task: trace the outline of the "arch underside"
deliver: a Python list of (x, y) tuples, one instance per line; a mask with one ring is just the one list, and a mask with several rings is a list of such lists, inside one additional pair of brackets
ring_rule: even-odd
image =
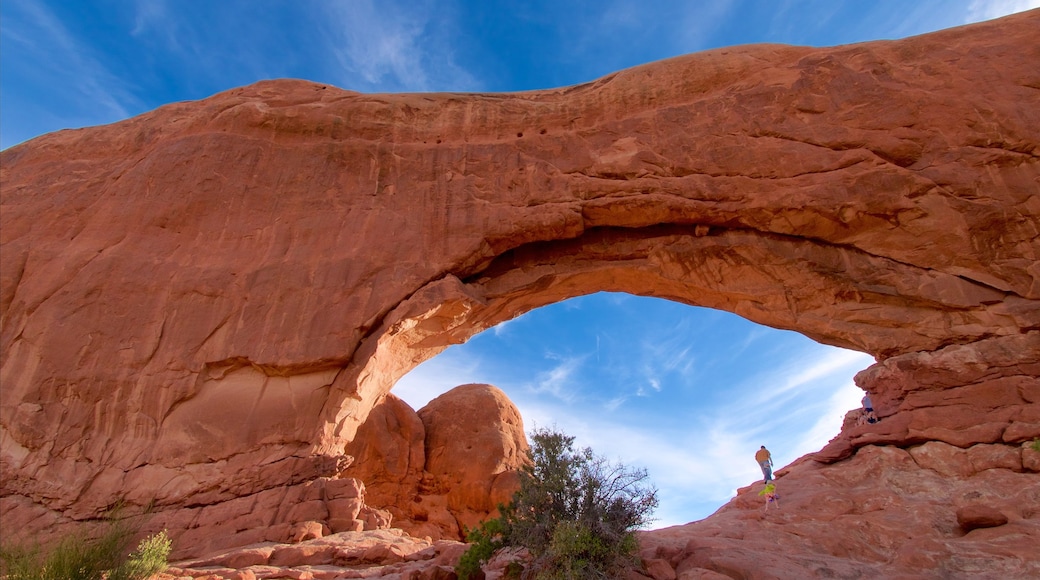
[(879, 360), (919, 349), (929, 351), (999, 336), (1016, 336), (1040, 324), (1032, 303), (979, 283), (865, 253), (854, 248), (830, 245), (818, 241), (747, 231), (688, 225), (657, 225), (644, 228), (593, 228), (574, 239), (526, 244), (489, 260), (481, 270), (460, 279), (452, 274), (425, 285), (390, 312), (358, 349), (358, 375), (344, 375), (345, 383), (358, 385), (359, 392), (385, 392), (408, 371), (450, 345), (461, 344), (475, 334), (541, 306), (600, 291), (624, 292), (728, 311), (767, 326), (799, 332), (821, 343), (871, 353)]

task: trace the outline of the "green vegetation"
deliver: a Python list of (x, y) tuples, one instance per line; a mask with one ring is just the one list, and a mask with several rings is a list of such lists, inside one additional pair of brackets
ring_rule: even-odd
[(506, 546), (503, 538), (504, 524), (501, 518), (487, 520), (480, 527), (467, 531), (467, 541), (473, 545), (463, 554), (456, 566), (456, 572), (460, 580), (467, 580), (477, 575), (482, 563), (486, 562), (495, 552)]
[(122, 565), (117, 568), (108, 576), (108, 580), (137, 580), (147, 578), (164, 571), (167, 567), (167, 558), (173, 546), (165, 531), (142, 539), (135, 550)]
[(455, 570), (461, 580), (472, 578), (480, 568), (496, 551), (506, 547), (524, 547), (530, 551), (533, 560), (521, 571), (514, 567), (509, 570), (521, 579), (554, 580), (617, 578), (626, 567), (637, 564), (637, 545), (634, 530), (650, 522), (650, 515), (657, 505), (656, 489), (646, 483), (646, 470), (632, 470), (597, 457), (589, 448), (576, 450), (573, 445), (574, 438), (552, 430), (544, 429), (532, 433), (531, 463), (521, 474), (521, 485), (509, 505), (499, 507), (501, 517), (486, 522), (468, 534), (468, 539), (473, 545), (463, 556)]
[(1035, 437), (1030, 446), (1034, 451), (1036, 451), (1040, 452), (1040, 437)]
[(17, 545), (0, 547), (0, 579), (11, 580), (143, 580), (165, 570), (172, 544), (164, 531), (143, 539), (132, 554), (127, 552), (136, 531), (123, 520), (111, 519), (104, 535), (92, 540), (80, 534), (69, 535), (45, 552), (39, 545)]

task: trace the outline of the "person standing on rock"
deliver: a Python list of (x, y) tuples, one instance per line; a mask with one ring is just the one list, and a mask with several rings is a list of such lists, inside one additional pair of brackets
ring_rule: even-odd
[(759, 465), (762, 471), (764, 479), (764, 483), (767, 483), (772, 480), (772, 467), (773, 465), (770, 452), (769, 452), (764, 445), (755, 453), (755, 458)]

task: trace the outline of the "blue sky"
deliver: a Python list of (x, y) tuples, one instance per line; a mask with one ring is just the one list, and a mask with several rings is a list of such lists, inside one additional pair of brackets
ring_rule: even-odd
[[(1039, 7), (1040, 0), (526, 0), (285, 0), (4, 0), (0, 5), (0, 149), (51, 131), (120, 121), (170, 102), (198, 99), (265, 78), (301, 78), (363, 92), (467, 91), (498, 92), (560, 87), (585, 82), (630, 66), (722, 46), (763, 42), (821, 46), (904, 37)], [(797, 334), (761, 327), (731, 314), (636, 296), (600, 293), (544, 307), (485, 332), (421, 365), (400, 382), (394, 392), (417, 408), (444, 390), (470, 381), (497, 384), (518, 404), (528, 426), (559, 427), (602, 455), (648, 470), (662, 497), (656, 527), (704, 518), (760, 474), (751, 457), (761, 443), (773, 450), (778, 467), (819, 448), (838, 431), (843, 413), (857, 406), (861, 394), (850, 378), (873, 361), (869, 356), (823, 346)]]

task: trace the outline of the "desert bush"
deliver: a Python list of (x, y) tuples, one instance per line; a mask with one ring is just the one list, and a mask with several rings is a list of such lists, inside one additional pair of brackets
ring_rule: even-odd
[(456, 566), (456, 574), (463, 580), (478, 576), (482, 563), (486, 562), (496, 551), (505, 545), (502, 535), (503, 527), (503, 521), (497, 518), (483, 522), (481, 526), (468, 531), (466, 538), (471, 545), (469, 549), (463, 554)]
[(24, 544), (0, 546), (0, 579), (13, 580), (142, 580), (165, 570), (167, 557), (171, 548), (171, 542), (163, 531), (141, 541), (134, 553), (126, 554), (136, 530), (123, 520), (109, 520), (103, 534), (91, 540), (80, 532), (67, 536), (45, 551), (37, 544)]
[(134, 552), (129, 555), (128, 559), (108, 575), (108, 580), (138, 580), (150, 577), (163, 571), (167, 568), (167, 558), (173, 546), (165, 531), (142, 539)]
[(464, 566), (457, 570), (461, 580), (466, 580), (497, 550), (507, 546), (526, 547), (533, 557), (521, 576), (526, 579), (552, 580), (606, 578), (616, 577), (620, 570), (635, 563), (637, 547), (634, 530), (650, 522), (650, 516), (657, 505), (656, 489), (648, 485), (646, 470), (634, 470), (596, 456), (590, 448), (574, 449), (574, 438), (554, 430), (542, 429), (532, 433), (530, 464), (521, 472), (520, 487), (508, 505), (499, 506), (500, 517), (484, 523), (473, 537), (476, 541), (463, 558)]

